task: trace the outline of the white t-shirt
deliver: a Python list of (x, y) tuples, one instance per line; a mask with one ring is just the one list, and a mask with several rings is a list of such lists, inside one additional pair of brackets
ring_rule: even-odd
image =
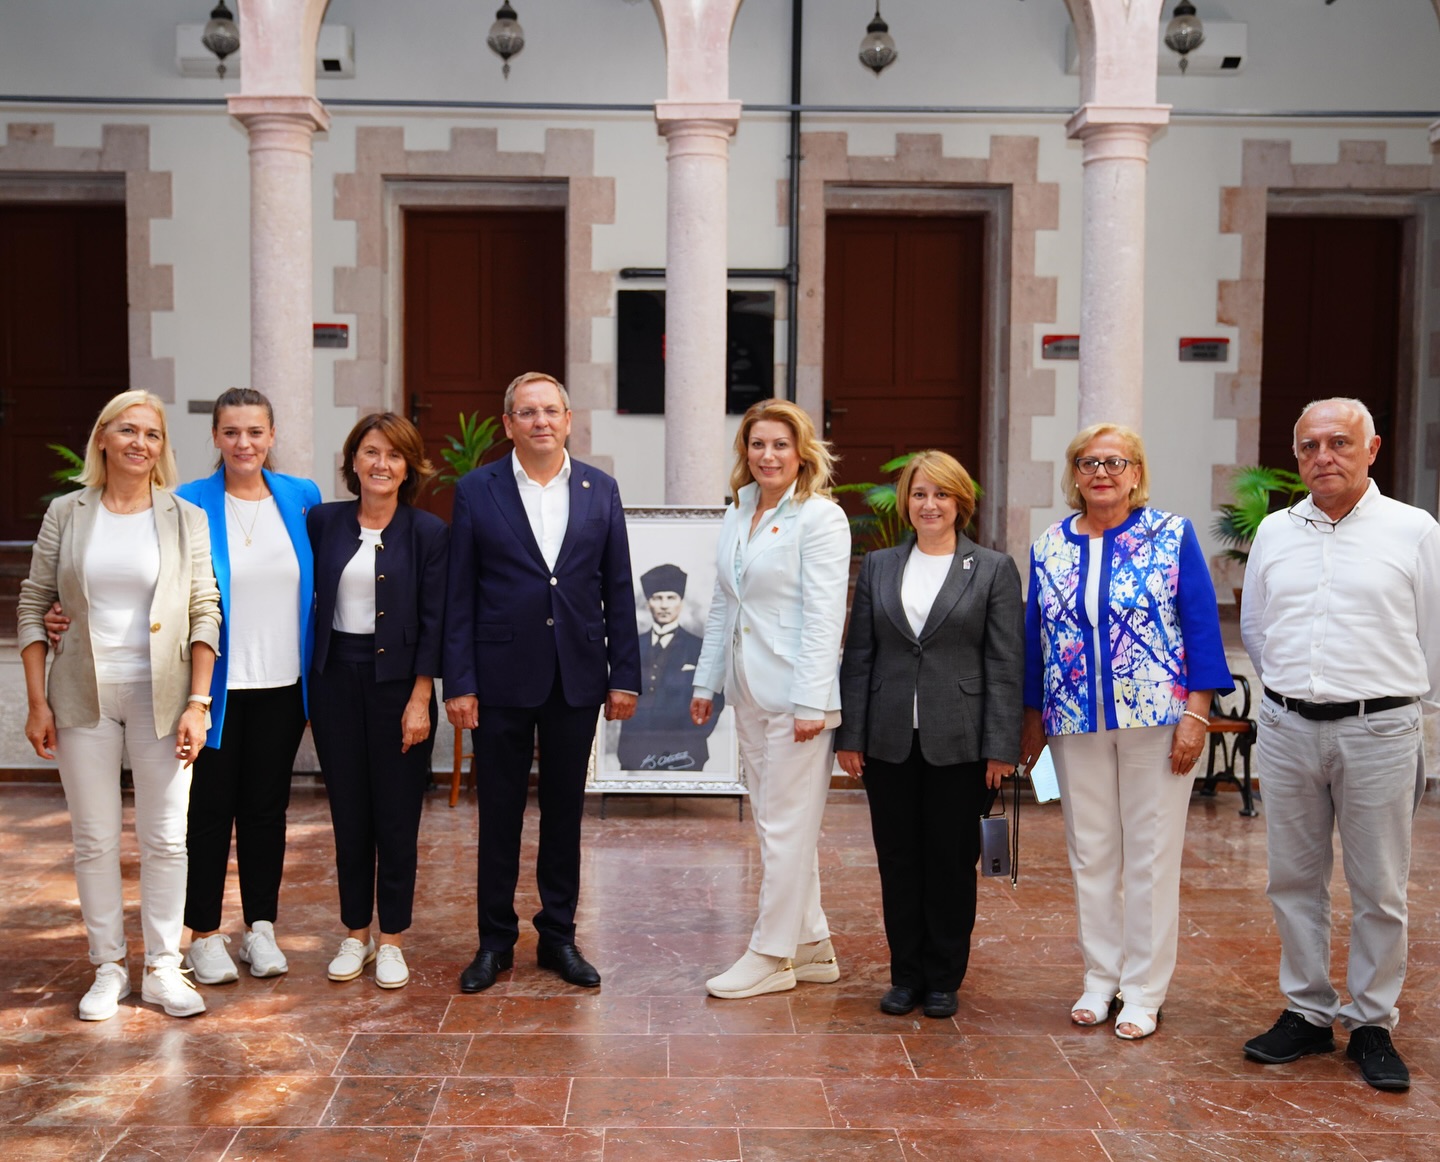
[[(913, 633), (918, 637), (924, 628), (935, 600), (949, 573), (954, 561), (954, 553), (943, 555), (931, 555), (922, 552), (917, 545), (910, 551), (903, 573), (901, 595), (903, 608)], [(913, 726), (918, 729), (918, 692), (912, 702)]]
[(332, 628), (341, 632), (356, 634), (374, 634), (376, 619), (375, 586), (375, 552), (381, 541), (382, 530), (361, 527), (360, 532), (360, 545), (343, 570), (338, 584), (336, 605)]
[(98, 504), (96, 520), (83, 560), (92, 650), (98, 683), (150, 682), (152, 676), (149, 648), (151, 608), (160, 567), (158, 536), (153, 508), (127, 515), (115, 514)]
[(253, 502), (226, 495), (225, 499), (227, 540), (231, 573), (227, 617), (229, 654), (226, 686), (235, 690), (291, 686), (300, 678), (299, 607), (300, 566), (273, 495)]

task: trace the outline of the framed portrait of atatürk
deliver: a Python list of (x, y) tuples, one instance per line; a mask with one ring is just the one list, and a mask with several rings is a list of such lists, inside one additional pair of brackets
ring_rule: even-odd
[(740, 764), (732, 711), (718, 694), (710, 721), (703, 728), (692, 723), (690, 711), (694, 679), (715, 584), (716, 546), (725, 509), (718, 507), (626, 507), (625, 512), (633, 576), (635, 613), (640, 644), (641, 686), (635, 715), (625, 722), (600, 721), (587, 789), (599, 793), (700, 794), (745, 794), (746, 786)]

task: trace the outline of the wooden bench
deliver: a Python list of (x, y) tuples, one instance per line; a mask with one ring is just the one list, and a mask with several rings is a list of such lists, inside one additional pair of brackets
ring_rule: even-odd
[[(1251, 757), (1257, 735), (1257, 723), (1250, 717), (1251, 689), (1248, 680), (1242, 675), (1232, 673), (1236, 688), (1232, 694), (1213, 696), (1208, 733), (1209, 751), (1207, 771), (1199, 793), (1207, 798), (1215, 795), (1217, 782), (1222, 779), (1235, 785), (1242, 795), (1243, 805), (1239, 813), (1246, 817), (1256, 817), (1252, 783)], [(1237, 764), (1243, 764), (1243, 774), (1237, 773)]]

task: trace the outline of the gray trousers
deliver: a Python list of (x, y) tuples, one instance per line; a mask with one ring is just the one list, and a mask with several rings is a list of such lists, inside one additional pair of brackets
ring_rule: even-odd
[[(1264, 698), (1259, 705), (1259, 760), (1268, 846), (1269, 895), (1281, 939), (1280, 986), (1288, 1005), (1316, 1026), (1327, 1027), (1338, 1017), (1348, 1031), (1365, 1024), (1394, 1029), (1407, 957), (1407, 889), (1413, 817), (1424, 791), (1419, 705), (1327, 722), (1310, 721)], [(1347, 977), (1348, 1003), (1342, 1005), (1330, 978), (1333, 832), (1338, 827), (1353, 911)]]

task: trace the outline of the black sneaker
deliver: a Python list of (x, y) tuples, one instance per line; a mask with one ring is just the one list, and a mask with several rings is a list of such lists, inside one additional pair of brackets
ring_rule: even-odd
[(1244, 1043), (1244, 1054), (1251, 1059), (1270, 1064), (1288, 1063), (1308, 1054), (1331, 1052), (1336, 1048), (1331, 1027), (1319, 1027), (1310, 1023), (1299, 1013), (1293, 1010), (1285, 1010), (1269, 1031)]
[(1388, 1029), (1375, 1025), (1363, 1025), (1352, 1030), (1346, 1056), (1358, 1063), (1363, 1077), (1372, 1087), (1383, 1090), (1404, 1090), (1410, 1087), (1410, 1075), (1408, 1069), (1394, 1048)]

